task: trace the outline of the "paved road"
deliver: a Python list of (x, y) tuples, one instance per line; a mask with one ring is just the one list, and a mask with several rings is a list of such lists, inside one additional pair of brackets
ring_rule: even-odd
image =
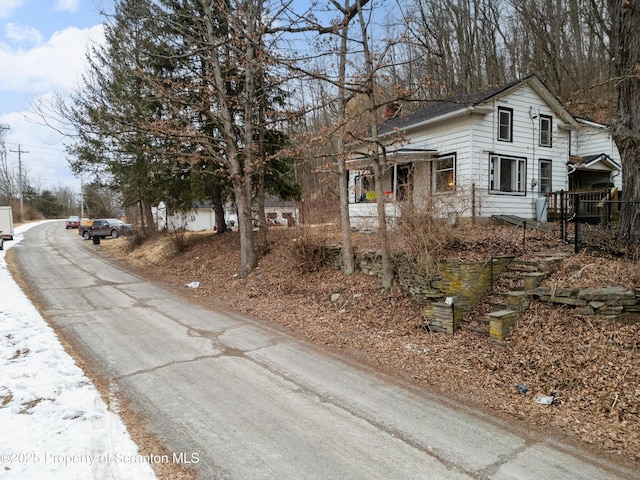
[(65, 231), (63, 222), (51, 222), (30, 229), (13, 253), (24, 278), (37, 290), (42, 311), (74, 343), (82, 355), (123, 394), (132, 401), (131, 407), (142, 414), (146, 427), (159, 437), (170, 452), (186, 454), (186, 459), (200, 459), (196, 466), (203, 479), (322, 479), (431, 479), (606, 480), (638, 478), (638, 474), (547, 438), (533, 436), (437, 398), (320, 351), (257, 319), (208, 309), (192, 303), (166, 287), (149, 282), (101, 256), (93, 243), (83, 241), (75, 231)]

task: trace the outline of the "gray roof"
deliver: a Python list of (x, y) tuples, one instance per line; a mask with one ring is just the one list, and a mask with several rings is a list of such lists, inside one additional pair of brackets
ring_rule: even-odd
[[(483, 103), (519, 84), (530, 81), (540, 82), (541, 87), (548, 91), (547, 87), (533, 74), (522, 79), (497, 87), (492, 87), (480, 92), (472, 94), (462, 94), (439, 101), (435, 101), (430, 105), (408, 115), (390, 118), (381, 124), (379, 131), (380, 134), (388, 133), (397, 129), (403, 129), (409, 126), (420, 124), (426, 121), (435, 119), (457, 111), (464, 111)], [(560, 107), (560, 103), (551, 93), (549, 97), (556, 101)]]
[(583, 167), (587, 167), (595, 163), (600, 162), (607, 164), (614, 169), (620, 170), (623, 168), (606, 153), (599, 153), (583, 156), (570, 156), (569, 163), (579, 168)]
[(401, 129), (410, 125), (419, 123), (445, 115), (449, 113), (482, 103), (490, 98), (507, 89), (512, 85), (504, 87), (496, 88), (476, 94), (463, 94), (444, 100), (434, 102), (430, 105), (408, 115), (391, 118), (382, 123), (380, 130), (381, 134), (386, 133), (395, 129)]

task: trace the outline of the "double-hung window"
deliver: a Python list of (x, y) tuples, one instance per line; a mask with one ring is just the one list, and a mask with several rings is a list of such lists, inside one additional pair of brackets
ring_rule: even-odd
[(539, 159), (539, 191), (541, 194), (545, 194), (551, 191), (552, 180), (551, 173), (552, 173), (551, 166), (551, 160), (545, 159)]
[(499, 141), (513, 142), (513, 110), (509, 108), (499, 107), (498, 110), (498, 133), (497, 137)]
[(526, 175), (526, 158), (492, 155), (490, 157), (490, 168), (489, 177), (490, 181), (489, 190), (495, 193), (500, 192), (516, 194), (526, 194), (526, 185), (525, 181)]
[(441, 156), (433, 160), (432, 165), (432, 188), (434, 193), (450, 192), (454, 190), (455, 186), (455, 178), (456, 158), (456, 154), (451, 154), (447, 155)]
[(547, 115), (540, 115), (539, 120), (539, 145), (545, 147), (552, 147), (552, 129), (553, 125), (552, 121), (552, 117)]

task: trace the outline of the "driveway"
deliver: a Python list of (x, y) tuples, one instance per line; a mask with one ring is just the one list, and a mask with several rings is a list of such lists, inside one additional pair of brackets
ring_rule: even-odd
[(15, 263), (40, 309), (89, 366), (109, 383), (113, 396), (127, 399), (127, 408), (138, 415), (144, 428), (155, 436), (170, 457), (157, 456), (155, 462), (179, 462), (197, 469), (202, 479), (368, 479), (532, 479), (634, 479), (639, 474), (549, 437), (539, 436), (424, 392), (317, 349), (259, 319), (202, 307), (168, 286), (148, 282), (124, 266), (98, 253), (99, 247), (66, 230), (63, 222), (50, 222), (30, 229), (14, 252)]

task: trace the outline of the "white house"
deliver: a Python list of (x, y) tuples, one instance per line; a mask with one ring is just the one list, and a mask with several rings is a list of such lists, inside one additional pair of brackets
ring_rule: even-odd
[(265, 215), (269, 224), (275, 226), (293, 226), (299, 223), (299, 208), (295, 202), (283, 200), (276, 196), (272, 195), (266, 195), (265, 202)]
[[(214, 230), (217, 226), (213, 205), (209, 202), (198, 203), (191, 210), (184, 212), (168, 212), (165, 202), (161, 202), (158, 206), (152, 210), (159, 230), (167, 230), (172, 231), (183, 229), (190, 231), (199, 231)], [(292, 226), (299, 223), (299, 208), (294, 202), (286, 201), (272, 195), (266, 195), (265, 202), (265, 213), (268, 223), (273, 226)], [(235, 204), (230, 202), (224, 205), (225, 221), (228, 227), (238, 226), (238, 218)], [(254, 204), (253, 209), (254, 220), (257, 225), (257, 208)]]
[(577, 190), (602, 188), (608, 185), (615, 187), (619, 190), (622, 190), (621, 161), (620, 156), (608, 126), (578, 118), (578, 130), (572, 138), (572, 152), (576, 152), (569, 158), (569, 190)]
[[(169, 212), (164, 202), (160, 202), (158, 206), (152, 209), (158, 229), (172, 231), (183, 229), (190, 231), (201, 231), (214, 230), (217, 224), (213, 207), (211, 202), (198, 203), (190, 210), (186, 212)], [(225, 220), (229, 226), (232, 224), (237, 225), (237, 214), (231, 203), (224, 206), (225, 214)]]
[[(461, 96), (437, 102), (409, 115), (390, 118), (381, 125), (380, 132), (385, 145), (389, 169), (385, 172), (384, 185), (387, 213), (392, 221), (401, 214), (403, 206), (410, 204), (417, 208), (429, 208), (434, 215), (456, 219), (460, 217), (490, 217), (498, 214), (542, 219), (549, 192), (571, 189), (570, 173), (574, 182), (601, 184), (605, 178), (618, 186), (620, 169), (619, 156), (605, 126), (575, 119), (536, 76), (532, 75), (517, 82), (479, 94)], [(371, 143), (352, 145), (347, 166), (349, 173), (349, 208), (352, 225), (357, 228), (378, 226), (371, 157)]]

